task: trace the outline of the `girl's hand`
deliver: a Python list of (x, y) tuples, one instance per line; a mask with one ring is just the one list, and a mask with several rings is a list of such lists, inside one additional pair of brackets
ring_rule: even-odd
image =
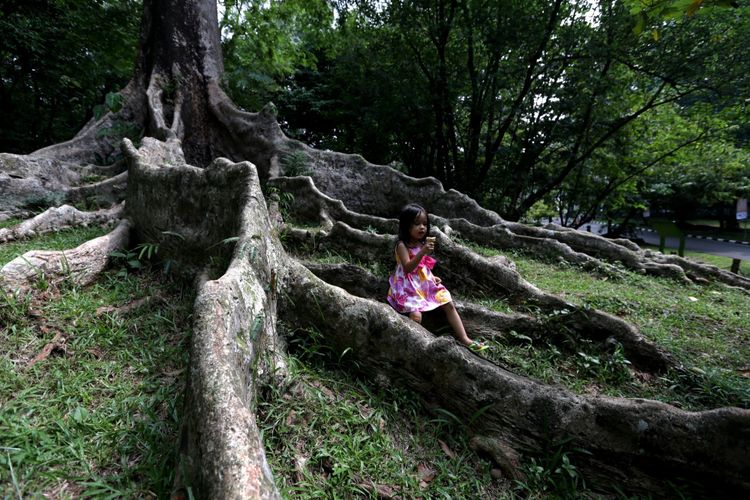
[(434, 251), (435, 244), (432, 240), (427, 240), (425, 244), (422, 247), (419, 253), (423, 255), (428, 255), (433, 253)]
[(438, 276), (433, 276), (434, 280), (434, 282), (436, 285), (440, 285), (442, 282), (441, 278), (437, 277)]

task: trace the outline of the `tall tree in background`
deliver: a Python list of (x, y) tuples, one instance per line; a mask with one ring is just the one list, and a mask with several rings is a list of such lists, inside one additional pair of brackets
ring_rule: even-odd
[[(707, 11), (689, 19), (665, 22), (653, 20), (654, 31), (633, 32), (634, 17), (620, 2), (557, 1), (553, 2), (511, 2), (456, 0), (391, 2), (385, 5), (364, 0), (344, 3), (338, 35), (344, 41), (315, 79), (299, 78), (290, 85), (293, 94), (310, 104), (301, 114), (279, 103), (290, 125), (304, 139), (322, 136), (322, 128), (335, 121), (339, 130), (322, 146), (363, 151), (379, 162), (403, 161), (408, 172), (417, 175), (434, 175), (449, 186), (464, 190), (514, 221), (541, 200), (558, 206), (556, 196), (561, 187), (574, 185), (599, 170), (610, 171), (618, 166), (599, 159), (629, 155), (622, 146), (646, 140), (659, 130), (641, 125), (658, 107), (706, 99), (721, 107), (729, 99), (742, 99), (736, 89), (747, 89), (745, 40), (748, 32), (747, 9)], [(589, 208), (563, 219), (584, 221)], [(656, 150), (644, 164), (658, 162), (665, 151)], [(701, 134), (693, 139), (702, 141), (711, 135)]]
[[(111, 252), (139, 241), (159, 248), (159, 256), (172, 260), (198, 286), (176, 487), (182, 494), (213, 498), (278, 498), (255, 418), (255, 392), (261, 379), (285, 389), (291, 387), (279, 320), (304, 332), (314, 329), (373, 381), (391, 381), (426, 396), (470, 425), (476, 449), (488, 455), (509, 477), (521, 478), (519, 464), (524, 456), (541, 456), (551, 443), (565, 442), (572, 448), (586, 450), (576, 468), (588, 482), (606, 490), (616, 481), (619, 491), (667, 495), (675, 481), (694, 495), (738, 496), (749, 489), (750, 410), (729, 407), (694, 413), (652, 401), (580, 395), (519, 376), (402, 317), (381, 301), (386, 280), (357, 265), (311, 264), (308, 254), (339, 252), (390, 268), (399, 209), (408, 202), (420, 202), (431, 212), (445, 280), (469, 299), (459, 307), (468, 327), (490, 334), (508, 330), (531, 336), (545, 335), (563, 321), (566, 339), (618, 343), (634, 367), (655, 376), (669, 369), (682, 369), (672, 355), (622, 319), (544, 292), (526, 281), (508, 260), (479, 256), (467, 243), (529, 251), (603, 273), (618, 273), (612, 262), (640, 272), (705, 283), (713, 280), (750, 290), (750, 279), (672, 256), (644, 252), (628, 240), (610, 240), (553, 226), (543, 229), (507, 221), (456, 190), (445, 191), (435, 179), (415, 179), (387, 166), (370, 164), (360, 156), (314, 149), (288, 137), (280, 129), (272, 103), (256, 113), (238, 109), (221, 87), (224, 71), (216, 3), (211, 0), (146, 0), (143, 5), (139, 52), (133, 77), (121, 92), (117, 106), (86, 124), (72, 139), (24, 155), (0, 154), (0, 216), (29, 218), (0, 232), (4, 242), (67, 226), (108, 220), (118, 224), (111, 233), (64, 252), (30, 252), (0, 268), (0, 286), (5, 295), (26, 292), (38, 277), (88, 284), (106, 267)], [(507, 136), (531, 146), (536, 96), (524, 78), (506, 102), (520, 103), (485, 122), (492, 142)], [(444, 131), (459, 119), (451, 100), (448, 44), (423, 61), (435, 84), (429, 96)], [(432, 37), (413, 41), (440, 48), (460, 4), (446, 2), (438, 17), (424, 19), (419, 9), (403, 13), (424, 20)], [(583, 120), (570, 125), (573, 145), (586, 152), (594, 144), (585, 131), (602, 141), (613, 125)], [(555, 37), (533, 38), (531, 59), (508, 64), (538, 82), (537, 70)], [(502, 297), (518, 309), (510, 315), (487, 310), (475, 301), (476, 294)], [(445, 144), (431, 146), (435, 158), (458, 158), (464, 143), (444, 132)], [(594, 107), (601, 79), (610, 76), (606, 57), (592, 71), (600, 75), (582, 101)], [(556, 21), (562, 2), (534, 11), (551, 29), (567, 26)], [(552, 153), (571, 159), (569, 141), (558, 147), (543, 140)], [(490, 78), (500, 78), (507, 59), (500, 57)], [(107, 207), (84, 213), (65, 203)], [(464, 178), (481, 171), (482, 162), (460, 171)], [(644, 96), (659, 98), (658, 89), (667, 85), (658, 81)], [(91, 172), (106, 179), (92, 184), (85, 182)], [(135, 143), (121, 133), (137, 129)]]

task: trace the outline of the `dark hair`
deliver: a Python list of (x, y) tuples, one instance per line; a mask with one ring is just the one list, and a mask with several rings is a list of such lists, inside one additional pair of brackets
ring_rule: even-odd
[(417, 204), (412, 203), (405, 206), (401, 211), (399, 217), (399, 224), (398, 241), (403, 241), (405, 245), (411, 242), (410, 230), (412, 225), (420, 213), (424, 212), (427, 219), (427, 228), (426, 235), (430, 235), (430, 225), (428, 213), (423, 207)]

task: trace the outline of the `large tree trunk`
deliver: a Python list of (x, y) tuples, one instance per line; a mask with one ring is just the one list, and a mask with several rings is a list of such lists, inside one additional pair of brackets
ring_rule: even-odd
[[(414, 179), (385, 166), (371, 165), (359, 156), (317, 151), (284, 136), (270, 104), (257, 114), (238, 110), (219, 87), (222, 69), (215, 1), (145, 1), (140, 53), (134, 78), (123, 92), (127, 100), (123, 110), (88, 125), (73, 140), (24, 156), (0, 154), (0, 215), (23, 216), (36, 206), (58, 206), (67, 200), (93, 199), (104, 205), (127, 198), (124, 220), (113, 234), (77, 253), (76, 267), (100, 261), (111, 248), (127, 244), (123, 236), (132, 225), (133, 240), (160, 244), (160, 256), (174, 260), (199, 283), (176, 486), (204, 498), (278, 497), (255, 421), (254, 400), (259, 381), (284, 384), (284, 354), (276, 328), (277, 316), (321, 330), (336, 348), (350, 352), (373, 379), (386, 380), (438, 397), (442, 406), (466, 418), (481, 410), (486, 416), (474, 424), (474, 444), (515, 477), (520, 454), (541, 452), (550, 440), (570, 438), (574, 446), (590, 451), (579, 467), (590, 485), (616, 485), (626, 492), (666, 493), (667, 481), (681, 482), (695, 495), (739, 495), (750, 490), (750, 412), (734, 408), (692, 413), (657, 402), (580, 396), (515, 375), (399, 316), (382, 302), (382, 282), (373, 276), (369, 287), (354, 286), (346, 268), (306, 265), (283, 246), (278, 234), (285, 230), (289, 242), (341, 248), (363, 260), (391, 262), (392, 238), (370, 234), (369, 228), (395, 235), (397, 211), (408, 202), (417, 201), (434, 213), (446, 276), (458, 276), (489, 294), (507, 297), (510, 303), (532, 303), (541, 312), (566, 311), (573, 332), (602, 342), (614, 337), (641, 370), (657, 373), (676, 365), (670, 354), (647, 341), (632, 324), (598, 311), (585, 311), (528, 283), (508, 260), (483, 258), (450, 237), (457, 230), (463, 239), (493, 247), (531, 249), (601, 272), (615, 272), (612, 261), (642, 272), (689, 280), (715, 280), (750, 290), (750, 280), (682, 259), (643, 252), (627, 240), (610, 240), (554, 226), (535, 228), (505, 221), (455, 190), (445, 191), (436, 179)], [(475, 331), (498, 336), (511, 329), (537, 337), (546, 324), (532, 315), (498, 315), (468, 302), (458, 304)], [(260, 186), (267, 183), (295, 195), (294, 216), (321, 224), (320, 233), (284, 228), (278, 212), (270, 211)], [(118, 121), (129, 121), (145, 131), (139, 147), (127, 139), (118, 144), (96, 133)], [(305, 159), (308, 177), (284, 177), (285, 155)], [(32, 278), (7, 265), (0, 276), (7, 286), (19, 287)], [(93, 186), (81, 186), (81, 174), (96, 168), (112, 177)], [(109, 156), (120, 145), (125, 160), (107, 169), (89, 164)], [(220, 243), (237, 239), (233, 250)], [(49, 274), (66, 271), (59, 263)], [(20, 225), (6, 234), (23, 234)], [(224, 260), (229, 266), (208, 265)]]

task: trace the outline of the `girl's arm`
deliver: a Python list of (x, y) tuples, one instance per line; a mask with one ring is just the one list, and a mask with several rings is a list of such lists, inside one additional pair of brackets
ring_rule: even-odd
[(413, 271), (419, 264), (423, 256), (432, 253), (434, 246), (434, 244), (427, 242), (413, 258), (409, 260), (409, 255), (406, 246), (403, 242), (399, 241), (396, 248), (396, 252), (401, 263), (405, 274), (407, 274)]

